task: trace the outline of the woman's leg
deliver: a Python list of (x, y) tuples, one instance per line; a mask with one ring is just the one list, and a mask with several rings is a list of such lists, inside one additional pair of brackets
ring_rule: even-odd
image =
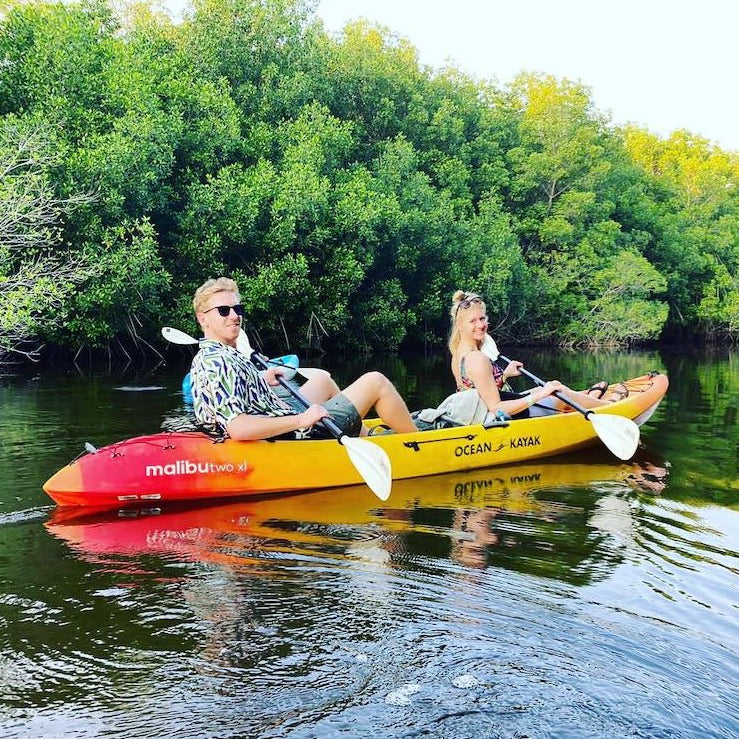
[(417, 430), (404, 401), (393, 384), (381, 372), (370, 372), (363, 375), (341, 391), (353, 404), (363, 419), (373, 406), (384, 423), (398, 433), (407, 433)]
[[(576, 391), (566, 388), (563, 392), (568, 397), (583, 407), (588, 409), (601, 407), (610, 405), (610, 403), (625, 396), (613, 392), (606, 392), (602, 400), (586, 392)], [(561, 411), (572, 411), (572, 407), (552, 395), (552, 406)]]

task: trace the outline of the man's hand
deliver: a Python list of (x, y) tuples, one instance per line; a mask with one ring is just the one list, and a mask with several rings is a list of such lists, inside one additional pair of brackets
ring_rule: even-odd
[(285, 370), (281, 367), (270, 367), (264, 371), (263, 376), (265, 380), (269, 386), (275, 386), (279, 385), (277, 378), (280, 376), (284, 375)]
[(297, 416), (300, 424), (300, 428), (307, 428), (311, 427), (320, 421), (320, 420), (329, 416), (329, 412), (321, 405), (314, 404)]

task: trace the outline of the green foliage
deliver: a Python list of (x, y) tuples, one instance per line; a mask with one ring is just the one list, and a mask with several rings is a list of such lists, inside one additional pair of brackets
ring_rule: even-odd
[(65, 318), (63, 310), (74, 298), (77, 284), (87, 275), (82, 265), (65, 265), (47, 258), (22, 262), (12, 274), (0, 276), (0, 358), (10, 354), (22, 355), (31, 359), (37, 359), (43, 338), (52, 335), (55, 329), (61, 329)]
[(11, 5), (2, 25), (0, 36), (0, 57), (4, 62), (0, 67), (0, 114), (40, 111), (50, 120), (61, 121), (72, 136), (82, 137), (89, 124), (106, 115), (101, 106), (101, 77), (110, 63), (117, 24), (105, 2), (94, 1), (81, 5), (69, 5), (42, 3), (25, 5), (21, 3)]
[[(250, 319), (258, 326), (271, 315), (284, 316), (286, 312), (292, 312), (296, 305), (305, 310), (311, 310), (315, 303), (315, 291), (310, 281), (307, 261), (303, 255), (288, 256), (279, 261), (258, 266), (247, 275), (237, 273), (243, 303), (248, 311)], [(286, 299), (286, 288), (289, 284), (291, 293)]]
[(269, 256), (264, 245), (264, 226), (268, 222), (272, 198), (276, 188), (277, 174), (274, 166), (266, 160), (261, 160), (246, 169), (240, 164), (227, 165), (201, 183), (193, 183), (187, 193), (187, 204), (180, 221), (181, 238), (177, 251), (184, 261), (182, 273), (197, 281), (203, 275), (222, 273), (242, 262), (261, 261)]
[(362, 328), (366, 345), (371, 346), (378, 346), (385, 349), (395, 349), (404, 340), (409, 325), (414, 325), (413, 314), (406, 304), (406, 299), (400, 282), (396, 279), (380, 280), (373, 292), (370, 299), (364, 298), (359, 302), (362, 318)]
[[(44, 131), (44, 165), (0, 178), (0, 284), (17, 285), (24, 274), (34, 274), (31, 300), (7, 287), (20, 306), (47, 306), (37, 314), (19, 309), (23, 337), (76, 345), (138, 345), (157, 336), (163, 318), (192, 327), (190, 295), (204, 279), (222, 274), (234, 275), (242, 289), (252, 328), (267, 347), (396, 348), (402, 344), (441, 344), (448, 329), (448, 303), (455, 288), (475, 289), (485, 294), (492, 323), (500, 339), (581, 345), (640, 342), (692, 334), (719, 341), (736, 340), (739, 321), (739, 160), (684, 131), (663, 140), (636, 128), (616, 129), (593, 107), (587, 87), (546, 75), (522, 74), (507, 89), (473, 79), (452, 68), (436, 71), (420, 66), (415, 48), (386, 29), (361, 22), (348, 25), (339, 38), (328, 37), (307, 0), (195, 0), (192, 13), (179, 25), (144, 2), (119, 13), (101, 0), (66, 3), (8, 1), (0, 22), (0, 124)], [(46, 221), (28, 212), (23, 224), (8, 220), (24, 191), (52, 205)], [(22, 234), (34, 234), (33, 245), (17, 245)]]
[(485, 296), (488, 313), (491, 325), (499, 328), (501, 333), (509, 339), (513, 338), (511, 332), (519, 321), (523, 320), (528, 312), (528, 304), (530, 297), (530, 278), (520, 246), (511, 226), (510, 218), (496, 198), (489, 198), (481, 204), (480, 211), (474, 222), (475, 228), (472, 235), (478, 239), (478, 248), (485, 256), (480, 272), (479, 287), (480, 293)]
[(136, 344), (140, 327), (160, 321), (163, 314), (164, 301), (171, 279), (162, 266), (157, 247), (156, 235), (151, 224), (144, 220), (137, 222), (125, 222), (104, 231), (100, 243), (87, 243), (82, 250), (89, 262), (94, 265), (94, 273), (66, 310), (65, 331), (73, 341), (104, 347), (116, 336), (127, 336)]
[(668, 279), (670, 308), (669, 328), (674, 333), (680, 330), (702, 333), (709, 338), (737, 338), (736, 306), (739, 277), (739, 157), (716, 149), (704, 140), (679, 130), (664, 142), (638, 128), (626, 131), (626, 142), (632, 156), (659, 185), (667, 195), (655, 203), (654, 240), (646, 254)]
[(63, 310), (73, 299), (77, 285), (88, 277), (91, 271), (86, 260), (67, 252), (60, 240), (64, 218), (76, 207), (87, 201), (86, 197), (60, 199), (55, 196), (50, 182), (53, 169), (58, 163), (53, 132), (42, 125), (9, 115), (0, 120), (0, 260), (0, 360), (11, 354), (36, 359), (43, 339), (64, 324)]
[(570, 344), (602, 345), (615, 344), (625, 344), (658, 338), (667, 317), (668, 306), (654, 298), (663, 295), (668, 282), (643, 256), (629, 251), (624, 251), (611, 258), (607, 265), (593, 274), (590, 283), (586, 313), (567, 323), (563, 329), (562, 342)]

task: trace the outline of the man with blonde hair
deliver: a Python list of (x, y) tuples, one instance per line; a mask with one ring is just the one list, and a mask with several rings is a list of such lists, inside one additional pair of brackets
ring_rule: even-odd
[(236, 347), (244, 312), (236, 282), (221, 276), (207, 281), (197, 289), (193, 299), (193, 308), (204, 335), (199, 351), (193, 360), (191, 371), (193, 399), (196, 418), (200, 424), (215, 431), (222, 431), (235, 440), (253, 440), (285, 435), (311, 428), (329, 416), (346, 435), (358, 435), (363, 432), (362, 418), (374, 407), (385, 424), (398, 433), (410, 432), (416, 430), (405, 403), (395, 387), (383, 374), (376, 372), (365, 373), (342, 391), (328, 374), (312, 377), (301, 387), (301, 393), (311, 405), (307, 408), (292, 399), (282, 399), (273, 390), (283, 369), (276, 366), (260, 373), (249, 357), (238, 351)]

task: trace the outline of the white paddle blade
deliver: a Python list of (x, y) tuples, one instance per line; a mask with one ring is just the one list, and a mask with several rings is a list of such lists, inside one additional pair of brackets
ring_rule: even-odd
[(339, 441), (345, 448), (352, 462), (374, 494), (382, 501), (386, 501), (390, 497), (392, 482), (391, 463), (387, 454), (382, 448), (371, 442), (358, 438), (342, 435)]
[(237, 350), (242, 353), (250, 358), (254, 350), (253, 349), (248, 338), (248, 337), (243, 329), (241, 329), (237, 340)]
[(614, 455), (623, 460), (630, 460), (636, 451), (640, 438), (640, 431), (638, 425), (630, 419), (620, 416), (609, 414), (602, 414), (590, 413), (587, 417), (592, 423), (599, 437)]
[(299, 360), (298, 356), (294, 354), (290, 354), (268, 360), (269, 364), (284, 368), (284, 372), (282, 376), (286, 381), (292, 380), (296, 373), (302, 376), (306, 379), (310, 379), (314, 377), (322, 376), (328, 378), (332, 377), (328, 371), (318, 368), (313, 368), (309, 367), (303, 368), (299, 367)]
[(168, 341), (175, 344), (184, 345), (193, 345), (198, 343), (198, 340), (187, 334), (175, 328), (166, 326), (161, 329), (162, 336)]
[(293, 379), (296, 373), (297, 368), (299, 365), (299, 359), (295, 353), (274, 358), (268, 360), (269, 364), (283, 369), (283, 373), (282, 376), (285, 381), (289, 381)]
[(496, 361), (500, 354), (496, 343), (492, 337), (488, 334), (486, 334), (481, 351), (492, 361)]

